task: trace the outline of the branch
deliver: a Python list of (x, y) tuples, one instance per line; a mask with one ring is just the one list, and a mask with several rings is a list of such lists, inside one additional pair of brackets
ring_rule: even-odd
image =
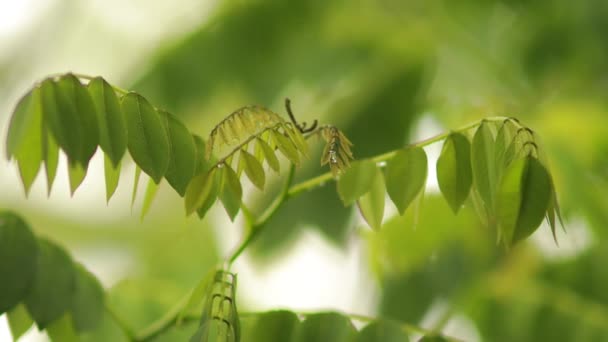
[(242, 253), (257, 237), (263, 230), (263, 228), (268, 221), (277, 211), (281, 206), (290, 196), (288, 191), (294, 176), (295, 170), (295, 165), (291, 164), (289, 172), (280, 194), (273, 202), (260, 216), (251, 227), (251, 232), (248, 236), (228, 259), (228, 264), (231, 265)]

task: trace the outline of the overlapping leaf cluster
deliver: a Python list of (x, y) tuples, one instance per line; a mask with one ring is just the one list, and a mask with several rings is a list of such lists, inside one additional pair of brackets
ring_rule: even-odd
[(0, 314), (6, 313), (11, 331), (15, 340), (29, 329), (34, 321), (40, 330), (46, 329), (49, 335), (58, 337), (94, 330), (103, 316), (105, 293), (98, 280), (81, 265), (74, 262), (64, 249), (44, 238), (37, 238), (25, 221), (15, 214), (6, 211), (0, 213), (0, 273), (2, 277), (0, 284)]
[(206, 155), (210, 160), (214, 154), (220, 154), (222, 147), (232, 148), (224, 156), (205, 172), (201, 172), (193, 178), (185, 193), (186, 210), (188, 215), (196, 211), (201, 218), (219, 197), (231, 220), (237, 215), (240, 210), (243, 190), (239, 178), (244, 172), (254, 186), (263, 191), (266, 181), (265, 172), (263, 166), (264, 161), (275, 172), (280, 172), (280, 164), (276, 154), (277, 149), (294, 165), (299, 165), (303, 157), (309, 157), (309, 147), (303, 135), (295, 124), (285, 120), (277, 114), (267, 109), (256, 106), (240, 108), (220, 122), (212, 131), (207, 142)]
[[(16, 159), (26, 194), (44, 164), (48, 188), (50, 193), (57, 171), (60, 150), (68, 158), (68, 172), (72, 194), (77, 189), (86, 175), (90, 160), (99, 146), (105, 155), (105, 171), (107, 199), (111, 198), (118, 184), (122, 160), (127, 151), (137, 166), (133, 194), (135, 199), (140, 174), (143, 170), (150, 178), (143, 207), (143, 215), (148, 210), (158, 185), (163, 178), (185, 199), (187, 214), (197, 211), (201, 218), (219, 197), (231, 219), (239, 212), (242, 195), (240, 177), (243, 172), (258, 189), (264, 190), (266, 174), (263, 166), (264, 160), (274, 172), (279, 172), (280, 164), (276, 154), (278, 150), (292, 163), (298, 165), (308, 154), (308, 145), (296, 122), (289, 122), (270, 110), (257, 106), (243, 107), (222, 120), (211, 132), (207, 144), (200, 136), (193, 134), (174, 116), (153, 106), (141, 95), (113, 87), (100, 77), (94, 78), (67, 74), (48, 78), (33, 87), (18, 103), (11, 118), (7, 142), (7, 157)], [(328, 136), (331, 153), (340, 152), (340, 161), (349, 161), (344, 155), (344, 141), (348, 141), (335, 127)], [(330, 161), (331, 170), (345, 169), (347, 165)], [(80, 79), (91, 79), (85, 86)], [(223, 153), (223, 157), (218, 160), (215, 155)], [(350, 158), (352, 154), (346, 144)]]
[[(480, 216), (487, 225), (498, 228), (498, 237), (507, 247), (531, 235), (546, 217), (555, 236), (556, 217), (560, 216), (554, 187), (538, 138), (533, 131), (511, 118), (501, 120), (484, 120), (478, 126), (471, 143), (466, 132), (452, 132), (446, 136), (441, 154), (436, 165), (439, 188), (455, 214), (469, 198)], [(343, 202), (348, 205), (356, 201), (363, 217), (373, 229), (379, 229), (382, 224), (386, 192), (402, 216), (417, 197), (422, 198), (427, 176), (427, 155), (421, 147), (411, 146), (395, 152), (385, 165), (380, 166), (372, 160), (362, 160), (353, 164), (352, 168), (339, 179), (337, 189)]]

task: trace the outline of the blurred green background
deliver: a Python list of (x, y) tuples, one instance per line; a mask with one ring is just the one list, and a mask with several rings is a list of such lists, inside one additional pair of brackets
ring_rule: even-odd
[[(259, 103), (283, 114), (282, 99), (290, 96), (296, 115), (303, 121), (318, 120), (341, 127), (354, 144), (355, 158), (363, 158), (398, 148), (405, 144), (491, 115), (514, 115), (544, 138), (568, 233), (558, 232), (559, 248), (555, 245), (545, 224), (527, 241), (508, 252), (496, 245), (494, 234), (481, 225), (469, 205), (455, 217), (437, 190), (434, 168), (441, 144), (431, 146), (427, 194), (415, 228), (412, 213), (387, 219), (382, 232), (371, 232), (360, 220), (359, 214), (341, 204), (331, 183), (288, 202), (242, 260), (238, 260), (240, 311), (254, 311), (280, 307), (301, 310), (334, 309), (394, 319), (431, 328), (445, 322), (445, 334), (470, 341), (608, 341), (608, 149), (608, 3), (604, 0), (566, 1), (440, 1), (436, 0), (276, 1), (124, 1), (30, 0), (0, 2), (0, 121), (3, 151), (8, 117), (19, 97), (46, 75), (70, 71), (103, 76), (113, 84), (140, 92), (157, 106), (178, 115), (191, 130), (205, 137), (217, 122), (240, 106)], [(237, 244), (242, 234), (240, 220), (232, 225), (219, 207), (202, 221), (185, 217), (180, 198), (164, 185), (144, 221), (139, 219), (140, 198), (130, 212), (133, 167), (125, 167), (116, 197), (106, 206), (101, 158), (95, 158), (83, 186), (70, 198), (66, 173), (60, 174), (49, 199), (41, 176), (36, 182), (29, 199), (25, 199), (14, 165), (0, 161), (0, 206), (21, 213), (38, 233), (62, 244), (103, 281), (112, 304), (136, 331), (160, 317)], [(315, 156), (296, 172), (300, 181), (323, 172)], [(247, 201), (260, 208), (273, 197), (250, 189)], [(102, 340), (111, 340), (118, 329), (107, 320)], [(177, 340), (188, 333), (176, 329), (159, 340)], [(4, 318), (0, 318), (0, 339), (9, 338)], [(46, 338), (32, 331), (22, 340), (37, 341)]]

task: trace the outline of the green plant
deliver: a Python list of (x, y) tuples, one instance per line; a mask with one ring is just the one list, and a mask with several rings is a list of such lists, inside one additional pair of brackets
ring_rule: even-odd
[[(156, 108), (140, 95), (111, 85), (99, 77), (67, 74), (49, 77), (32, 88), (18, 103), (11, 119), (7, 140), (7, 157), (16, 161), (26, 195), (43, 165), (46, 172), (48, 192), (52, 188), (58, 165), (59, 150), (66, 154), (71, 190), (73, 194), (86, 176), (91, 158), (99, 147), (103, 153), (107, 201), (111, 198), (117, 186), (122, 163), (129, 158), (136, 164), (136, 180), (143, 172), (149, 176), (142, 214), (146, 214), (163, 178), (184, 199), (186, 215), (196, 213), (201, 219), (219, 200), (232, 221), (241, 211), (246, 225), (244, 240), (217, 270), (213, 270), (177, 308), (146, 329), (135, 333), (104, 303), (102, 286), (83, 267), (76, 265), (62, 248), (45, 239), (37, 239), (23, 220), (12, 212), (2, 212), (0, 219), (0, 269), (7, 277), (0, 290), (0, 313), (8, 312), (11, 328), (17, 337), (34, 322), (56, 340), (64, 340), (95, 328), (103, 311), (107, 309), (121, 327), (126, 338), (132, 341), (150, 341), (178, 323), (200, 321), (192, 341), (235, 341), (297, 340), (366, 341), (407, 340), (406, 331), (422, 332), (427, 340), (454, 340), (440, 335), (440, 327), (430, 330), (388, 320), (335, 313), (296, 313), (285, 311), (240, 315), (254, 318), (247, 328), (241, 328), (235, 299), (236, 275), (230, 273), (230, 266), (263, 231), (266, 224), (285, 202), (307, 190), (336, 181), (338, 195), (347, 207), (356, 203), (366, 222), (375, 230), (382, 230), (386, 193), (401, 215), (416, 208), (423, 199), (427, 175), (427, 157), (423, 147), (443, 140), (443, 148), (436, 166), (440, 190), (453, 212), (457, 213), (466, 201), (472, 203), (480, 219), (507, 249), (532, 234), (546, 217), (555, 237), (556, 221), (561, 221), (557, 198), (542, 146), (535, 132), (512, 117), (491, 117), (372, 158), (353, 161), (352, 143), (336, 126), (298, 123), (286, 100), (287, 119), (265, 108), (255, 106), (238, 109), (215, 126), (206, 140), (190, 131), (173, 115)], [(287, 158), (288, 170), (282, 188), (269, 206), (257, 217), (243, 202), (242, 173), (258, 190), (264, 190), (267, 176), (264, 163), (277, 174), (281, 169), (278, 153)], [(318, 135), (326, 141), (320, 164), (329, 164), (330, 171), (297, 184), (292, 184), (296, 167), (310, 155), (308, 139)], [(350, 319), (372, 322), (358, 333)]]

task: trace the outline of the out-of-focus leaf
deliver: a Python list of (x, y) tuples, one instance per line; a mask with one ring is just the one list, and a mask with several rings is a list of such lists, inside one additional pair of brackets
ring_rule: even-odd
[(376, 168), (375, 171), (371, 186), (368, 192), (358, 199), (357, 203), (362, 215), (367, 223), (375, 230), (380, 230), (384, 213), (386, 189), (381, 171)]
[(133, 159), (143, 171), (147, 173), (157, 184), (161, 179), (165, 174), (169, 165), (170, 155), (170, 147), (167, 133), (159, 115), (149, 102), (139, 94), (133, 93), (129, 93), (122, 98), (121, 107), (126, 117), (128, 133), (128, 149)]
[(172, 115), (163, 111), (159, 111), (167, 132), (170, 149), (170, 156), (168, 166), (165, 177), (171, 186), (183, 197), (185, 193), (187, 185), (193, 176), (196, 168), (197, 159), (195, 142), (192, 136), (184, 124)]
[(74, 328), (79, 333), (96, 329), (102, 318), (104, 310), (104, 290), (96, 277), (89, 272), (81, 265), (75, 265), (75, 287), (71, 302), (71, 316)]
[(269, 311), (256, 316), (255, 321), (249, 329), (243, 329), (242, 342), (268, 341), (292, 341), (300, 324), (299, 320), (296, 314), (290, 311), (281, 310), (277, 311)]
[(408, 207), (420, 192), (426, 184), (427, 172), (427, 158), (426, 154), (422, 148), (415, 147), (413, 148), (406, 148), (397, 152), (394, 157), (387, 162), (385, 174), (387, 191), (389, 196), (402, 216)]
[(121, 168), (121, 162), (118, 162), (115, 167), (112, 162), (107, 155), (104, 155), (104, 172), (106, 191), (106, 201), (108, 202), (113, 195), (117, 187), (119, 181)]
[(71, 194), (73, 195), (77, 189), (82, 183), (82, 182), (86, 176), (87, 170), (83, 168), (82, 164), (68, 164), (68, 172), (70, 187)]
[[(69, 137), (76, 136), (79, 145), (71, 147), (78, 151), (79, 155), (72, 155), (68, 154), (70, 161), (78, 161), (85, 170), (88, 165), (89, 161), (95, 152), (99, 143), (99, 138), (97, 116), (95, 106), (88, 91), (80, 81), (72, 74), (67, 74), (60, 77), (56, 83), (58, 88), (54, 88), (61, 94), (56, 94), (56, 99), (60, 109), (66, 111), (66, 113), (60, 112), (60, 125), (63, 125), (63, 134), (67, 134)], [(74, 123), (68, 123), (69, 117), (62, 117), (68, 112), (73, 113), (75, 119)], [(72, 125), (76, 125), (77, 132), (71, 131)]]
[(60, 318), (50, 323), (46, 328), (47, 333), (52, 341), (79, 342), (80, 340), (76, 332), (74, 327), (69, 313), (66, 313)]
[(338, 313), (330, 312), (309, 315), (301, 324), (298, 330), (294, 341), (298, 342), (319, 341), (345, 342), (349, 342), (354, 338), (356, 331), (349, 318)]
[(548, 173), (536, 158), (528, 157), (524, 159), (517, 159), (505, 172), (497, 196), (497, 217), (505, 243), (510, 245), (531, 235), (539, 226), (546, 214), (551, 196), (551, 185)]
[(112, 86), (99, 76), (90, 81), (87, 87), (96, 109), (99, 135), (99, 143), (101, 148), (112, 162), (116, 168), (127, 150), (127, 128), (125, 118), (122, 112), (119, 100)]
[(140, 167), (136, 165), (135, 168), (134, 180), (132, 192), (131, 201), (131, 207), (132, 209), (135, 202), (138, 190), (139, 182), (141, 175), (142, 171)]
[(358, 342), (408, 342), (409, 338), (400, 325), (392, 321), (376, 321), (369, 324), (359, 332), (355, 341)]
[(160, 184), (156, 184), (152, 179), (149, 179), (142, 207), (141, 217), (142, 221), (143, 219), (148, 212), (157, 193)]
[(272, 169), (276, 172), (280, 172), (280, 165), (278, 160), (274, 152), (270, 147), (263, 139), (257, 138), (256, 141), (256, 147), (258, 146), (260, 147), (263, 154), (264, 158), (271, 169)]
[(247, 176), (256, 187), (261, 190), (264, 190), (265, 178), (265, 173), (262, 166), (256, 158), (244, 149), (241, 149), (240, 154), (240, 160), (244, 162), (244, 170)]
[(205, 155), (206, 147), (205, 141), (198, 135), (193, 135), (193, 138), (196, 149), (196, 165), (194, 175), (197, 175), (208, 170), (211, 166), (210, 161), (206, 159)]
[(236, 173), (229, 165), (224, 165), (221, 169), (222, 177), (221, 188), (219, 197), (227, 213), (231, 220), (234, 220), (240, 209), (242, 194), (242, 190), (240, 182)]
[(418, 342), (447, 342), (449, 341), (445, 338), (441, 336), (437, 335), (428, 335), (424, 336), (420, 339), (419, 338)]
[(38, 239), (38, 254), (35, 277), (33, 285), (25, 299), (25, 303), (30, 314), (36, 323), (39, 329), (43, 329), (52, 322), (58, 319), (70, 308), (72, 296), (75, 289), (75, 274), (71, 258), (63, 249), (51, 242), (45, 239)]
[(437, 178), (439, 187), (443, 195), (454, 212), (457, 213), (469, 194), (472, 182), (472, 175), (470, 159), (470, 144), (467, 138), (463, 135), (459, 133), (452, 133), (447, 137), (443, 146), (442, 151), (437, 161)]
[(495, 153), (495, 142), (488, 122), (484, 121), (478, 128), (473, 138), (471, 154), (471, 164), (474, 184), (477, 191), (481, 197), (485, 204), (485, 208), (489, 213), (493, 213), (494, 207), (494, 196), (496, 184)]
[(496, 171), (499, 179), (503, 169), (507, 167), (512, 162), (515, 155), (515, 150), (513, 140), (517, 134), (517, 128), (511, 119), (507, 119), (501, 125), (497, 133), (495, 143), (495, 161)]
[(337, 186), (337, 191), (345, 206), (350, 205), (357, 200), (371, 189), (375, 177), (377, 173), (377, 169), (375, 163), (371, 160), (359, 160), (361, 161), (354, 162), (350, 168), (338, 179)]
[(10, 330), (14, 341), (18, 341), (21, 336), (31, 328), (33, 321), (29, 315), (24, 305), (20, 304), (12, 309), (7, 313), (7, 319)]
[(7, 211), (2, 211), (0, 214), (0, 273), (2, 276), (2, 281), (0, 281), (0, 314), (4, 313), (12, 308), (24, 299), (32, 286), (36, 272), (36, 265), (38, 252), (36, 239), (29, 227), (19, 216)]
[(281, 133), (271, 129), (270, 133), (273, 139), (274, 143), (285, 157), (289, 159), (293, 164), (299, 165), (300, 159), (296, 146), (292, 143), (290, 139), (285, 136)]
[(238, 341), (234, 333), (229, 329), (225, 323), (218, 320), (210, 320), (205, 323), (199, 328), (195, 334), (190, 340), (190, 342), (238, 342)]
[(187, 215), (189, 215), (201, 207), (207, 200), (209, 198), (213, 197), (214, 201), (217, 194), (217, 190), (214, 191), (215, 185), (215, 175), (217, 171), (217, 168), (213, 168), (207, 172), (202, 173), (192, 179), (185, 193), (185, 206)]
[(42, 133), (42, 160), (44, 161), (47, 181), (47, 194), (50, 195), (51, 191), (56, 175), (58, 165), (59, 153), (59, 148), (52, 135), (49, 131), (45, 124), (43, 122)]
[(6, 147), (7, 159), (13, 157), (17, 159), (18, 167), (26, 195), (27, 195), (32, 184), (38, 173), (43, 156), (41, 148), (42, 144), (41, 140), (42, 114), (40, 89), (36, 87), (23, 97), (18, 103), (12, 115), (8, 131), (8, 135), (6, 143)]

